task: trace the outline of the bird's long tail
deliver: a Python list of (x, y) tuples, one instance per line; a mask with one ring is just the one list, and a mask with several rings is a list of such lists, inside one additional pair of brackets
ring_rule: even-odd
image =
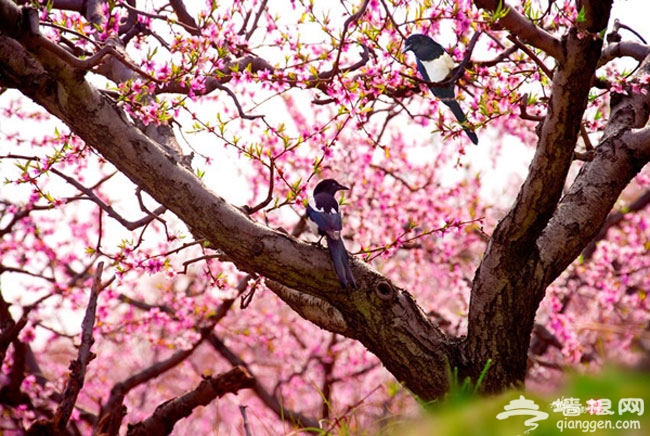
[(465, 132), (474, 145), (478, 144), (478, 138), (475, 132), (467, 127), (466, 126), (467, 118), (455, 97), (455, 92), (453, 86), (448, 88), (439, 88), (441, 87), (432, 88), (433, 93), (446, 105), (448, 106), (458, 121), (462, 126)]
[(327, 236), (327, 241), (328, 249), (333, 262), (336, 274), (342, 287), (346, 288), (350, 287), (355, 288), (357, 287), (356, 283), (349, 266), (348, 254), (342, 239), (334, 239)]
[(478, 138), (475, 132), (464, 125), (466, 124), (467, 119), (465, 115), (458, 102), (454, 99), (450, 100), (442, 100), (451, 110), (454, 115), (459, 122), (462, 126), (465, 132), (474, 145), (478, 144)]

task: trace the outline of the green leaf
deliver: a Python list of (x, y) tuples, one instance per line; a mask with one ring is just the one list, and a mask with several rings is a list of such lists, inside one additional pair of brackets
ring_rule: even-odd
[(494, 11), (483, 13), (483, 16), (485, 20), (493, 23), (505, 17), (509, 12), (509, 8), (503, 6), (503, 0), (500, 0), (498, 6)]

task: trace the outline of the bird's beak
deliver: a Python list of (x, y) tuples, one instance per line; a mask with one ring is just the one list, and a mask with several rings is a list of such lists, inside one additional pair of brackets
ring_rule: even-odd
[(340, 183), (338, 186), (339, 191), (340, 190), (350, 190), (350, 188), (342, 185)]
[(402, 53), (405, 53), (413, 48), (411, 46), (408, 42), (406, 45), (405, 43), (404, 49), (403, 47)]

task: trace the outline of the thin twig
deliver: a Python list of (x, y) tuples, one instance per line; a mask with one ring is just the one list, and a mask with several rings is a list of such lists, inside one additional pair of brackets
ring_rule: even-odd
[[(401, 248), (406, 248), (403, 246), (416, 240), (435, 233), (445, 232), (447, 230), (482, 221), (485, 217), (480, 217), (472, 220), (452, 222), (446, 224), (442, 227), (430, 230), (422, 231), (409, 238), (403, 239), (401, 238), (412, 231), (412, 229), (408, 229), (406, 230), (391, 242), (382, 246), (370, 249), (363, 249), (357, 253), (362, 254), (366, 256), (366, 260), (369, 262), (375, 258), (386, 252), (392, 247)], [(374, 256), (370, 257), (372, 253)]]
[(524, 93), (519, 101), (520, 117), (521, 119), (539, 122), (543, 122), (546, 117), (539, 115), (533, 115), (527, 112), (527, 107), (528, 107), (527, 103), (529, 95)]
[(361, 405), (382, 386), (376, 386), (375, 388), (368, 392), (365, 396), (355, 403), (348, 406), (344, 412), (340, 414), (338, 418), (333, 421), (330, 425), (325, 431), (324, 434), (329, 434), (338, 426), (340, 422), (348, 417), (353, 410)]
[(57, 44), (44, 37), (40, 36), (37, 39), (37, 44), (56, 55), (62, 60), (77, 69), (87, 71), (101, 63), (106, 56), (111, 55), (117, 59), (123, 65), (144, 77), (158, 84), (163, 82), (145, 72), (127, 59), (113, 47), (109, 46), (105, 46), (91, 56), (84, 60), (79, 59)]
[(223, 254), (219, 253), (218, 254), (214, 254), (204, 255), (184, 261), (183, 264), (183, 274), (187, 274), (187, 268), (192, 264), (203, 260), (218, 259), (223, 260), (225, 256)]
[(200, 35), (200, 30), (194, 20), (185, 8), (183, 1), (171, 0), (170, 4), (174, 10), (178, 18), (178, 21), (173, 21), (170, 17), (166, 15), (150, 13), (136, 8), (135, 7), (124, 2), (120, 2), (119, 5), (131, 12), (131, 11), (148, 18), (157, 19), (179, 25), (192, 35)]
[[(246, 33), (246, 38), (249, 39), (251, 38), (255, 30), (257, 29), (259, 21), (266, 7), (268, 0), (263, 0), (259, 7), (259, 8), (251, 26), (250, 30)], [(242, 26), (242, 30), (246, 29)]]
[(371, 164), (370, 163), (369, 167), (382, 172), (386, 175), (388, 175), (404, 185), (410, 192), (416, 192), (429, 186), (432, 177), (428, 177), (426, 182), (422, 186), (418, 187), (417, 186), (413, 186), (407, 181), (399, 175), (394, 171), (390, 170), (379, 165)]
[(536, 65), (538, 65), (541, 70), (551, 79), (553, 78), (553, 71), (548, 68), (537, 55), (524, 44), (515, 36), (513, 34), (509, 34), (507, 38), (511, 41), (521, 50), (527, 54)]
[(95, 273), (88, 304), (81, 328), (81, 342), (76, 360), (72, 361), (70, 365), (70, 375), (64, 391), (62, 400), (53, 419), (54, 428), (59, 432), (63, 433), (71, 415), (79, 393), (83, 386), (87, 367), (90, 361), (94, 359), (95, 355), (90, 350), (94, 342), (92, 333), (95, 322), (95, 316), (97, 305), (97, 299), (101, 290), (112, 282), (115, 276), (106, 284), (102, 286), (101, 279), (104, 263), (99, 261)]
[(637, 32), (637, 31), (626, 25), (620, 22), (620, 20), (616, 19), (614, 23), (614, 28), (617, 32), (619, 28), (621, 28), (626, 29), (632, 33), (643, 42), (643, 44), (647, 45), (647, 41), (644, 39), (642, 35)]
[(247, 115), (244, 111), (238, 100), (237, 95), (231, 90), (226, 86), (219, 83), (215, 83), (214, 88), (224, 91), (230, 96), (234, 103), (237, 109), (239, 116), (243, 119), (252, 120), (265, 117), (262, 115)]
[(244, 431), (246, 436), (251, 436), (252, 434), (250, 430), (246, 409), (247, 406), (243, 405), (239, 405), (239, 409), (243, 419)]
[[(471, 58), (472, 53), (479, 38), (482, 32), (478, 31), (473, 34), (471, 39), (466, 48), (466, 51), (463, 59), (460, 64), (456, 67), (454, 75), (448, 80), (449, 84), (453, 84), (457, 82), (464, 73), (466, 67)], [(443, 86), (447, 85), (443, 81)]]
[[(92, 190), (87, 188), (76, 180), (62, 173), (55, 168), (51, 168), (50, 171), (65, 180), (87, 196), (89, 200), (93, 201), (95, 203), (111, 217), (118, 221), (122, 225), (129, 230), (134, 230), (147, 224), (157, 217), (152, 214), (134, 222), (128, 221), (119, 214), (109, 205), (103, 202)], [(159, 211), (164, 212), (165, 208), (160, 206), (154, 213)]]
[(520, 48), (514, 45), (509, 47), (499, 54), (494, 58), (490, 60), (476, 62), (476, 64), (481, 66), (487, 68), (493, 67), (509, 58), (509, 57)]
[(149, 215), (149, 217), (158, 221), (163, 224), (166, 229), (166, 220), (165, 220), (159, 216), (167, 211), (167, 209), (165, 206), (160, 206), (152, 212), (145, 206), (142, 197), (142, 188), (138, 187), (136, 190), (136, 195), (141, 211)]
[(395, 30), (399, 33), (402, 38), (402, 39), (406, 39), (406, 37), (401, 31), (399, 28), (400, 27), (395, 20), (392, 14), (385, 1), (386, 0), (381, 0), (381, 2), (383, 6), (387, 16), (391, 22)]
[(272, 159), (268, 167), (269, 167), (269, 187), (267, 193), (267, 197), (263, 201), (256, 205), (251, 207), (247, 205), (243, 206), (244, 211), (249, 215), (251, 215), (265, 207), (271, 202), (273, 197), (274, 181), (274, 169), (275, 165)]
[[(279, 417), (284, 420), (291, 422), (298, 426), (318, 428), (318, 421), (303, 414), (289, 409), (278, 400), (278, 398), (265, 389), (258, 380), (253, 387), (253, 389), (261, 401)], [(207, 339), (208, 343), (220, 354), (234, 366), (243, 366), (254, 378), (255, 375), (244, 360), (226, 346), (222, 340), (212, 332)]]
[(585, 148), (587, 152), (591, 152), (594, 148), (591, 142), (586, 129), (584, 123), (580, 123), (580, 132), (582, 137), (585, 144)]
[[(313, 76), (305, 81), (304, 84), (307, 88), (315, 88), (326, 92), (326, 86), (325, 82), (329, 82), (339, 73), (346, 73), (354, 71), (366, 65), (370, 59), (370, 52), (367, 46), (363, 44), (360, 44), (363, 50), (359, 61), (347, 67), (341, 68), (336, 63), (331, 70), (326, 71)], [(298, 80), (285, 80), (285, 82), (293, 85), (299, 82)]]
[(331, 71), (331, 76), (329, 77), (334, 77), (339, 71), (339, 66), (342, 53), (348, 28), (353, 22), (357, 22), (359, 19), (365, 12), (370, 0), (364, 0), (364, 1), (358, 11), (347, 18), (344, 23), (343, 26), (340, 43), (334, 65)]
[(70, 33), (80, 38), (85, 40), (87, 42), (92, 44), (98, 49), (100, 48), (99, 44), (91, 38), (86, 35), (76, 31), (67, 27), (61, 26), (55, 23), (41, 22), (40, 21), (40, 25), (54, 28), (62, 32)]

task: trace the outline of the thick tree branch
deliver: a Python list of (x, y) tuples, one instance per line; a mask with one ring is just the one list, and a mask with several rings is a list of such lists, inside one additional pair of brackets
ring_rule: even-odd
[(624, 41), (612, 44), (609, 44), (602, 52), (598, 65), (600, 67), (615, 59), (623, 57), (631, 57), (641, 62), (647, 57), (650, 52), (650, 48), (648, 45), (632, 41)]
[(179, 22), (185, 25), (188, 32), (194, 35), (199, 35), (200, 31), (196, 22), (187, 10), (183, 0), (170, 0), (170, 5), (173, 9), (179, 20)]
[(650, 190), (646, 191), (627, 207), (626, 207), (624, 211), (619, 211), (614, 213), (610, 213), (602, 226), (596, 235), (585, 248), (582, 252), (582, 258), (586, 261), (592, 258), (597, 246), (598, 241), (605, 239), (610, 228), (619, 225), (625, 218), (626, 214), (637, 212), (646, 208), (650, 203)]
[[(611, 115), (601, 144), (595, 149), (594, 159), (584, 164), (574, 182), (559, 204), (556, 213), (539, 241), (540, 255), (551, 280), (561, 273), (566, 267), (597, 234), (601, 228), (607, 229), (607, 217), (622, 191), (650, 159), (650, 135), (644, 135), (645, 142), (637, 142), (639, 132), (646, 130), (632, 130), (644, 126), (650, 116), (650, 84), (644, 84), (645, 94), (641, 92), (630, 92), (626, 95), (612, 101)], [(642, 78), (650, 73), (650, 55), (644, 61), (635, 77)], [(643, 196), (635, 207), (645, 207), (645, 200)], [(584, 214), (585, 207), (589, 208), (590, 214)]]
[(502, 10), (507, 9), (507, 12), (504, 17), (498, 20), (498, 24), (502, 26), (523, 41), (545, 52), (560, 62), (564, 61), (565, 57), (561, 44), (558, 40), (548, 33), (534, 24), (526, 17), (517, 11), (510, 5), (502, 0), (474, 0), (476, 6), (490, 12), (495, 12), (500, 9)]
[(205, 377), (201, 383), (193, 390), (181, 396), (160, 404), (152, 415), (145, 420), (129, 427), (127, 434), (131, 436), (160, 435), (167, 435), (171, 433), (176, 422), (190, 415), (196, 407), (207, 405), (215, 399), (223, 396), (228, 393), (236, 393), (240, 390), (252, 387), (254, 380), (243, 367), (236, 367), (231, 370), (215, 377)]
[(16, 340), (21, 330), (26, 326), (28, 318), (27, 317), (29, 310), (25, 309), (21, 317), (18, 322), (14, 321), (9, 311), (10, 304), (7, 303), (4, 298), (0, 288), (0, 362), (4, 362), (4, 361), (9, 345)]

